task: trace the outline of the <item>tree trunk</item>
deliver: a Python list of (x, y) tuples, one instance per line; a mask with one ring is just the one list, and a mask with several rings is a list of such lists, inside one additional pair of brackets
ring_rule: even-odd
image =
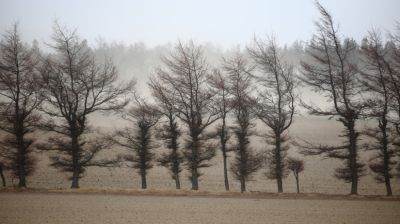
[(191, 146), (192, 154), (192, 161), (190, 161), (191, 163), (191, 173), (192, 177), (191, 178), (192, 186), (192, 190), (198, 190), (198, 174), (197, 165), (198, 143), (198, 138), (195, 133), (192, 136), (192, 148)]
[(241, 193), (245, 192), (246, 190), (246, 183), (244, 177), (242, 177), (240, 178), (241, 188)]
[(179, 189), (177, 190), (181, 189), (180, 183), (179, 174), (175, 174), (175, 177), (176, 189)]
[(275, 167), (277, 182), (278, 192), (281, 193), (283, 192), (282, 175), (282, 171), (281, 162), (282, 164), (281, 157), (281, 142), (280, 137), (281, 137), (279, 133), (278, 132), (275, 136), (275, 155), (276, 169)]
[(19, 152), (19, 156), (18, 154), (19, 160), (18, 166), (19, 164), (18, 172), (18, 176), (19, 182), (18, 186), (21, 187), (26, 187), (26, 180), (24, 159), (24, 152), (20, 151)]
[(71, 128), (72, 129), (71, 133), (72, 149), (72, 157), (73, 167), (72, 182), (71, 187), (72, 189), (76, 189), (79, 188), (79, 182), (80, 170), (79, 157), (79, 153), (80, 147), (78, 141), (78, 136), (75, 131), (77, 129)]
[(392, 196), (392, 192), (390, 180), (389, 167), (390, 160), (387, 149), (388, 149), (388, 143), (387, 128), (386, 109), (382, 121), (381, 129), (383, 137), (382, 142), (383, 149), (383, 153), (384, 159), (383, 157), (384, 173), (384, 177), (387, 194), (387, 196)]
[(19, 177), (19, 185), (17, 186), (22, 187), (26, 187), (26, 176), (24, 174), (20, 174)]
[(388, 145), (384, 146), (384, 153), (383, 151), (384, 157), (384, 175), (385, 183), (387, 194), (387, 196), (392, 196), (392, 192), (390, 180), (389, 167), (389, 158), (387, 150), (387, 146)]
[(179, 173), (180, 169), (179, 165), (180, 165), (178, 160), (176, 159), (178, 157), (177, 152), (177, 145), (178, 144), (174, 143), (173, 152), (173, 158), (175, 158), (173, 161), (173, 170), (176, 187), (176, 189), (180, 189), (181, 188), (180, 183), (180, 178)]
[(147, 189), (146, 173), (146, 172), (145, 170), (141, 170), (140, 175), (141, 173), (141, 188), (143, 189)]
[(72, 177), (72, 182), (71, 187), (72, 189), (76, 189), (79, 188), (79, 171), (76, 170), (78, 169), (74, 169)]
[(6, 183), (5, 176), (4, 176), (2, 167), (0, 164), (0, 174), (2, 181), (2, 186), (5, 187), (6, 187)]
[(19, 182), (18, 186), (21, 187), (26, 187), (25, 163), (25, 146), (23, 136), (24, 138), (24, 127), (23, 120), (19, 103), (20, 99), (20, 72), (18, 62), (16, 62), (16, 72), (17, 72), (15, 100), (15, 119), (14, 128), (17, 145), (18, 154), (17, 156), (18, 174)]
[(197, 167), (193, 167), (192, 170), (192, 190), (198, 190), (198, 180)]
[(354, 121), (350, 121), (348, 126), (349, 132), (349, 139), (350, 147), (349, 145), (350, 155), (350, 162), (351, 182), (351, 193), (349, 194), (357, 194), (358, 192), (358, 176), (357, 157), (357, 134), (355, 131), (355, 125)]
[(21, 127), (19, 127), (17, 131), (17, 137), (16, 135), (18, 147), (18, 174), (19, 182), (18, 186), (21, 187), (26, 187), (26, 183), (25, 164), (25, 149), (23, 135), (23, 131)]
[(300, 193), (299, 186), (299, 179), (298, 175), (299, 174), (295, 175), (296, 182), (297, 192), (298, 193)]
[(387, 172), (385, 174), (385, 184), (387, 192), (387, 196), (392, 196), (392, 191), (391, 187), (390, 178)]
[[(224, 113), (222, 117), (222, 123), (220, 139), (221, 147), (222, 147), (223, 161), (224, 180), (225, 190), (228, 191), (229, 191), (229, 184), (227, 166), (227, 158), (226, 145), (227, 139), (226, 141), (227, 135), (226, 137), (227, 133), (225, 130), (226, 128), (226, 113)], [(224, 106), (224, 112), (226, 109), (224, 104)], [(224, 101), (225, 103), (225, 100)]]
[(179, 158), (178, 151), (178, 142), (177, 144), (178, 132), (177, 127), (172, 116), (170, 117), (169, 118), (169, 122), (170, 130), (172, 130), (173, 136), (171, 140), (172, 144), (173, 156), (173, 170), (176, 187), (177, 190), (181, 189), (179, 171), (180, 173), (180, 161), (177, 159)]
[(223, 153), (223, 162), (224, 168), (223, 166), (224, 172), (224, 178), (225, 190), (228, 191), (230, 190), (229, 187), (228, 173), (227, 166), (227, 157), (225, 149), (222, 150), (224, 150)]

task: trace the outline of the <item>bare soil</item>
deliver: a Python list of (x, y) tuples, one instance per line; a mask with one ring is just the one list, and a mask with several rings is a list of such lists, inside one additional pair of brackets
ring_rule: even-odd
[(231, 193), (220, 194), (204, 192), (176, 191), (162, 191), (154, 192), (150, 191), (106, 190), (102, 191), (86, 189), (76, 191), (30, 190), (19, 192), (4, 191), (0, 193), (0, 223), (4, 224), (21, 223), (89, 223), (210, 223), (319, 223), (399, 223), (400, 217), (400, 201), (398, 197), (393, 198), (365, 196), (348, 196), (311, 194), (279, 194), (249, 193), (245, 194)]

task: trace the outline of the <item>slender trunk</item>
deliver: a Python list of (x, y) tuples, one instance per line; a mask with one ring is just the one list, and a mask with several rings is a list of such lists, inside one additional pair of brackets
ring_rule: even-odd
[(79, 182), (80, 170), (79, 157), (79, 153), (80, 147), (78, 141), (78, 136), (76, 133), (76, 129), (74, 128), (73, 127), (71, 132), (72, 148), (72, 157), (73, 167), (72, 181), (71, 188), (75, 189), (79, 188)]
[[(227, 139), (226, 141), (227, 136), (226, 129), (226, 113), (224, 113), (222, 119), (222, 123), (220, 139), (222, 150), (223, 158), (223, 162), (224, 180), (225, 190), (228, 191), (229, 191), (229, 184), (227, 166), (227, 158), (226, 145)], [(224, 111), (226, 110), (224, 105)]]
[(299, 184), (299, 178), (298, 174), (295, 174), (296, 184), (297, 189), (297, 193), (300, 193)]
[(180, 161), (178, 160), (179, 156), (178, 151), (178, 145), (177, 140), (179, 131), (175, 122), (174, 124), (174, 118), (172, 114), (173, 113), (170, 113), (169, 120), (169, 124), (170, 130), (172, 134), (171, 142), (172, 146), (173, 154), (173, 170), (176, 187), (177, 190), (181, 189), (179, 173), (180, 171)]
[(20, 174), (19, 177), (19, 185), (17, 186), (22, 187), (26, 187), (26, 176), (24, 174)]
[[(176, 187), (176, 189), (180, 189), (181, 188), (180, 184), (180, 180), (179, 173), (180, 169), (179, 165), (180, 166), (179, 162), (177, 158), (178, 158), (177, 149), (176, 149), (177, 147), (174, 147), (173, 150), (174, 150), (173, 153), (173, 159), (174, 157), (173, 166), (173, 170), (174, 176)], [(176, 146), (176, 144), (174, 145)]]
[(243, 136), (247, 136), (243, 133), (240, 134), (242, 135), (238, 137), (239, 139), (240, 160), (240, 178), (241, 188), (241, 192), (245, 192), (246, 190), (246, 176), (244, 176), (248, 173), (246, 173), (248, 162), (248, 158), (246, 152), (246, 138)]
[(19, 182), (18, 186), (21, 187), (26, 187), (26, 182), (25, 163), (26, 159), (25, 157), (26, 152), (24, 144), (23, 133), (23, 127), (20, 121), (19, 122), (20, 117), (18, 115), (17, 120), (18, 120), (16, 125), (17, 127), (16, 136), (18, 151), (18, 157), (17, 155), (18, 163), (18, 174)]
[(278, 132), (275, 136), (275, 159), (276, 167), (275, 167), (278, 191), (279, 193), (283, 192), (282, 173), (282, 169), (281, 162), (282, 164), (281, 153), (281, 144), (280, 135)]
[(76, 189), (79, 188), (79, 173), (78, 169), (74, 169), (73, 171), (72, 182), (71, 187), (72, 189)]
[(181, 189), (180, 183), (179, 174), (175, 174), (175, 177), (176, 189), (179, 189), (177, 190)]
[[(14, 130), (16, 135), (17, 147), (18, 151), (17, 160), (18, 169), (19, 187), (26, 187), (25, 161), (25, 151), (24, 138), (23, 140), (24, 135), (23, 120), (22, 115), (22, 111), (19, 104), (20, 102), (20, 74), (18, 56), (18, 52), (15, 52), (16, 78), (16, 82), (15, 105), (15, 119), (16, 123), (14, 123)], [(17, 48), (17, 45), (13, 46)]]
[(390, 180), (389, 167), (390, 160), (389, 155), (387, 150), (388, 142), (386, 132), (386, 125), (384, 125), (383, 136), (382, 142), (383, 146), (383, 165), (385, 182), (386, 190), (386, 195), (388, 196), (392, 196), (392, 188), (390, 184)]
[(26, 178), (24, 166), (24, 156), (20, 150), (18, 157), (19, 157), (19, 162), (18, 167), (19, 165), (18, 172), (18, 176), (19, 182), (18, 186), (21, 187), (26, 187)]
[(197, 165), (198, 143), (198, 139), (196, 135), (193, 135), (192, 138), (192, 148), (191, 146), (192, 154), (192, 161), (190, 161), (191, 165), (191, 174), (192, 190), (198, 190), (198, 169)]
[[(387, 192), (387, 196), (392, 196), (392, 192), (390, 178), (389, 173), (387, 167), (388, 165), (385, 161), (385, 184)], [(388, 157), (386, 154), (385, 157)], [(386, 159), (384, 160), (389, 160), (387, 159)]]
[(241, 189), (241, 193), (245, 192), (246, 190), (246, 185), (245, 178), (242, 176), (240, 179)]
[(390, 180), (389, 167), (390, 159), (388, 153), (388, 138), (386, 130), (387, 126), (387, 122), (386, 117), (383, 117), (382, 122), (381, 128), (383, 136), (382, 140), (383, 152), (384, 177), (387, 194), (387, 196), (392, 196), (392, 192)]
[(147, 189), (146, 173), (146, 172), (145, 170), (141, 170), (140, 174), (141, 176), (141, 188), (143, 189)]
[(6, 187), (6, 183), (5, 176), (4, 176), (2, 167), (0, 164), (0, 174), (2, 181), (2, 186), (5, 187)]
[(224, 171), (224, 178), (225, 190), (228, 191), (230, 190), (229, 187), (228, 173), (227, 166), (227, 157), (225, 149), (223, 152), (223, 161), (224, 169), (223, 167)]
[(150, 136), (148, 139), (147, 137), (149, 134), (149, 128), (145, 127), (139, 125), (140, 129), (140, 147), (138, 151), (137, 152), (140, 158), (140, 169), (141, 183), (141, 187), (142, 189), (146, 189), (147, 188), (146, 171), (149, 168), (146, 166), (146, 162), (148, 161), (148, 158), (146, 158), (149, 150), (149, 142)]
[(381, 128), (383, 136), (382, 142), (383, 148), (383, 153), (384, 159), (383, 157), (384, 167), (384, 174), (385, 184), (387, 192), (387, 196), (392, 196), (392, 192), (390, 180), (391, 177), (389, 172), (390, 168), (390, 158), (388, 152), (388, 146), (389, 142), (387, 132), (387, 126), (388, 120), (387, 122), (389, 98), (387, 91), (386, 82), (388, 82), (384, 78), (382, 73), (381, 64), (379, 63), (378, 62), (380, 74), (380, 82), (382, 85), (384, 92), (383, 97), (384, 95), (384, 104), (382, 116), (382, 123)]
[(350, 159), (349, 157), (350, 162), (351, 182), (351, 193), (349, 194), (357, 194), (358, 192), (358, 176), (357, 157), (357, 134), (355, 130), (355, 125), (354, 121), (350, 121), (349, 124), (348, 128), (349, 132), (349, 144), (350, 142), (349, 149), (350, 153), (349, 151)]
[(193, 167), (192, 170), (192, 190), (198, 190), (198, 178), (197, 167)]
[(78, 166), (74, 166), (72, 178), (72, 182), (71, 187), (72, 189), (76, 189), (79, 188), (79, 168)]

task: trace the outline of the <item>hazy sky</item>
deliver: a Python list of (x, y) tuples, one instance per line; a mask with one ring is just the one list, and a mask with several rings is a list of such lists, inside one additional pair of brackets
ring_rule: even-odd
[[(190, 38), (200, 42), (209, 41), (221, 46), (228, 47), (239, 44), (244, 45), (250, 42), (254, 34), (259, 35), (274, 33), (277, 37), (280, 43), (290, 43), (297, 39), (302, 40), (309, 39), (314, 29), (313, 21), (319, 17), (313, 0), (244, 0), (240, 1), (230, 0), (127, 0), (123, 1), (113, 0), (67, 0), (63, 1), (53, 0), (0, 0), (0, 31), (2, 32), (9, 27), (14, 21), (18, 21), (24, 40), (29, 41), (36, 39), (40, 41), (47, 41), (51, 33), (52, 25), (56, 18), (60, 23), (73, 28), (77, 27), (80, 35), (92, 41), (101, 36), (108, 41), (122, 41), (126, 43), (133, 43), (141, 40), (149, 46), (174, 42), (179, 38), (185, 40)], [(400, 0), (321, 0), (322, 4), (333, 14), (336, 21), (340, 23), (341, 30), (344, 35), (353, 37), (359, 40), (371, 27), (380, 27), (383, 31), (394, 28), (394, 20), (400, 21)]]

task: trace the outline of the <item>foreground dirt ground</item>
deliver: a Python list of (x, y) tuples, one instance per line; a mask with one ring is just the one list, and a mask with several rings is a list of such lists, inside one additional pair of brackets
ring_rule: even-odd
[(154, 196), (133, 194), (67, 193), (22, 192), (18, 193), (8, 192), (0, 192), (0, 223), (4, 224), (21, 223), (89, 223), (205, 223), (319, 223), (399, 223), (400, 217), (400, 200), (356, 199), (343, 199), (311, 197), (262, 197), (258, 198), (253, 196), (247, 197), (204, 195), (192, 196), (166, 196), (160, 195)]

